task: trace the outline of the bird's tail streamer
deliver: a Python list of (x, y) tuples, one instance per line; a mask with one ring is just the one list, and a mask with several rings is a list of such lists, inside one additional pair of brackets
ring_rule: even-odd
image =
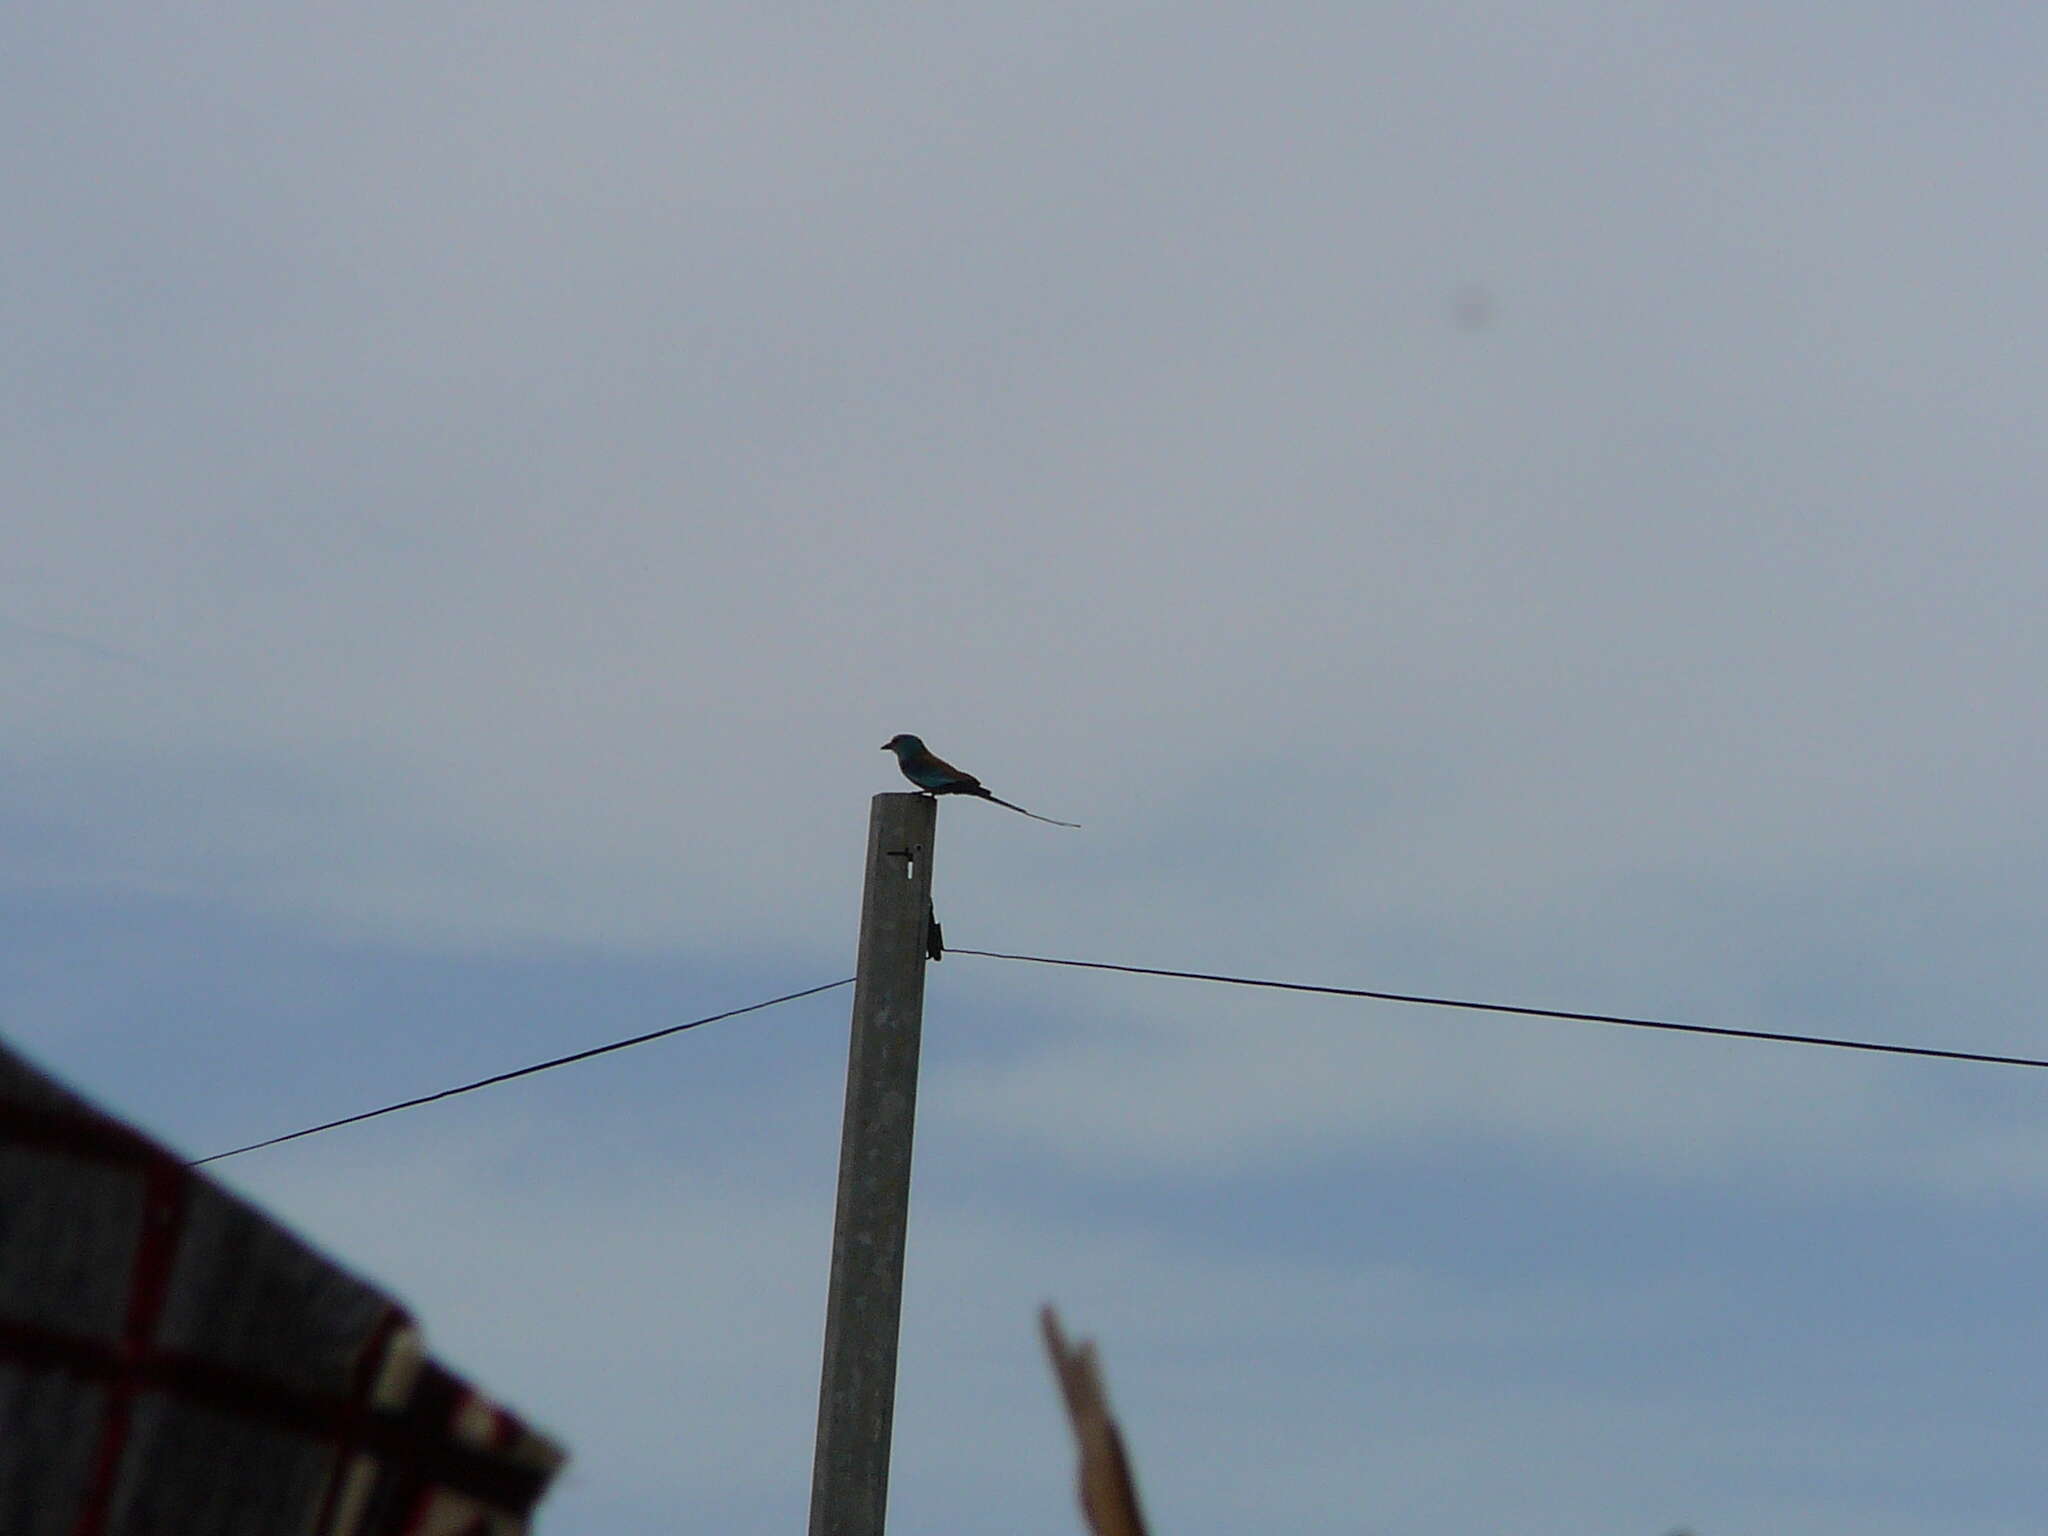
[(1080, 829), (1080, 824), (1062, 821), (1045, 817), (1029, 811), (1022, 807), (984, 792), (984, 797), (994, 803), (1045, 823), (1069, 828)]

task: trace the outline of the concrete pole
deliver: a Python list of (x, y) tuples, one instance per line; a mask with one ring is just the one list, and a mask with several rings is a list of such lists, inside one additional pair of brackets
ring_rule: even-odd
[(872, 806), (852, 1024), (813, 1480), (809, 1536), (884, 1536), (890, 1451), (936, 819), (936, 799), (920, 794), (876, 794)]

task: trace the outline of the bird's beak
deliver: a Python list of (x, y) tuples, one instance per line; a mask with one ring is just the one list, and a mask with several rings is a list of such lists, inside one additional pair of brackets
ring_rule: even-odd
[(884, 743), (880, 748), (880, 750), (891, 750), (890, 744)]

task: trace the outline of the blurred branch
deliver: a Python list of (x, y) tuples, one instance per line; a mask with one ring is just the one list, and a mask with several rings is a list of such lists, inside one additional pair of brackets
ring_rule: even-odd
[(1051, 1305), (1041, 1308), (1040, 1321), (1048, 1352), (1075, 1433), (1079, 1454), (1077, 1481), (1080, 1506), (1093, 1536), (1146, 1536), (1146, 1529), (1120, 1431), (1109, 1411), (1092, 1340), (1070, 1346)]

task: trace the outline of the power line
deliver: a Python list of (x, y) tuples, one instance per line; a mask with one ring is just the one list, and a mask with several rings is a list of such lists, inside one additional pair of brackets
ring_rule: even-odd
[(1671, 1032), (1813, 1046), (1864, 1052), (2014, 1067), (2048, 1068), (2048, 1059), (1980, 1053), (1850, 1039), (1676, 1022), (1665, 1020), (1543, 1008), (1206, 973), (949, 947), (946, 953), (1039, 964), (1438, 1007), (1572, 1021), (1579, 1021)]
[(851, 977), (817, 986), (530, 1065), (429, 1094), (316, 1125), (190, 1161), (186, 1166), (194, 1167), (484, 1088), (649, 1042), (704, 1025), (789, 1002), (851, 984)]
[[(1538, 1018), (1593, 1023), (1666, 1032), (1819, 1047), (1887, 1055), (2011, 1067), (2048, 1069), (2048, 1059), (1684, 1022), (1230, 975), (964, 948), (948, 948), (948, 954), (1117, 973)], [(192, 1160), (187, 1166), (199, 1166), (579, 1062), (712, 1023), (850, 985), (856, 978), (849, 977), (498, 1074)]]

